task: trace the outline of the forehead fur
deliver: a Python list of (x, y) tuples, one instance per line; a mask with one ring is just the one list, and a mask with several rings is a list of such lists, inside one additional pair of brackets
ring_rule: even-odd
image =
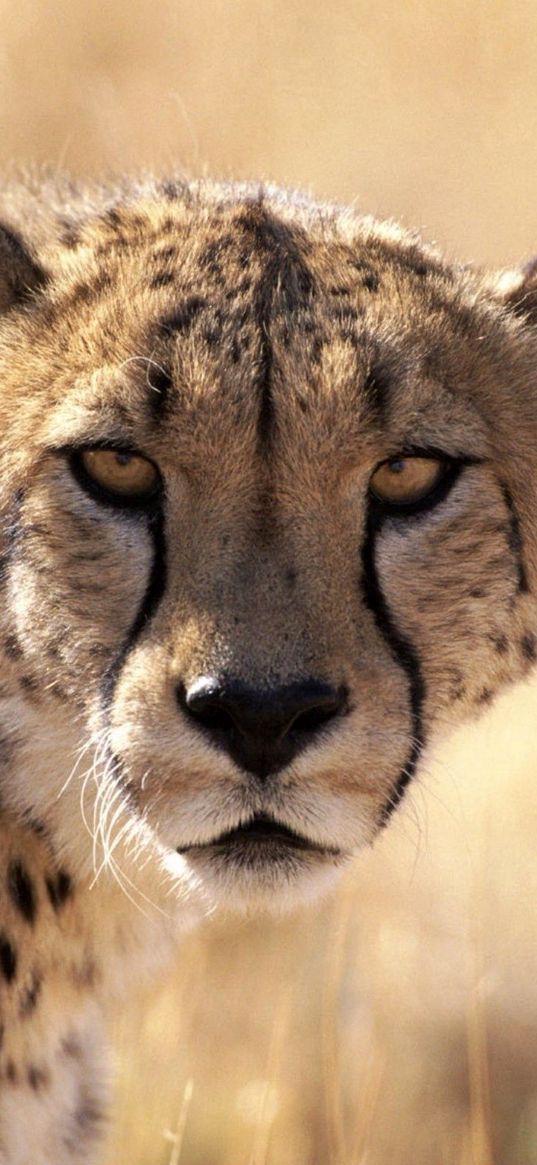
[(379, 452), (387, 456), (405, 445), (436, 445), (440, 431), (447, 452), (483, 455), (490, 450), (496, 416), (501, 426), (501, 401), (526, 409), (526, 384), (534, 369), (534, 345), (517, 319), (492, 300), (486, 279), (443, 262), (434, 250), (400, 228), (266, 188), (204, 184), (148, 183), (113, 192), (103, 189), (70, 198), (71, 212), (64, 209), (31, 216), (33, 243), (49, 273), (48, 283), (32, 303), (9, 317), (1, 329), (0, 357), (16, 379), (23, 344), (27, 393), (17, 384), (0, 405), (11, 428), (10, 447), (19, 426), (26, 449), (29, 434), (46, 444), (60, 428), (64, 439), (118, 439), (157, 446), (159, 425), (176, 438), (185, 467), (220, 449), (268, 448), (278, 432), (288, 440), (305, 440), (317, 458), (337, 445), (340, 462), (374, 454), (380, 432), (387, 442)]

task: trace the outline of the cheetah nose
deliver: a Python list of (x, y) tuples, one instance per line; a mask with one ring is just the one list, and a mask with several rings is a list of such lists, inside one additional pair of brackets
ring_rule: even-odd
[(284, 767), (300, 752), (313, 742), (326, 724), (347, 711), (347, 692), (344, 686), (336, 688), (319, 679), (305, 678), (273, 689), (256, 689), (235, 678), (220, 679), (202, 676), (186, 689), (182, 684), (178, 689), (177, 696), (180, 707), (217, 748), (227, 751), (238, 766), (262, 780)]

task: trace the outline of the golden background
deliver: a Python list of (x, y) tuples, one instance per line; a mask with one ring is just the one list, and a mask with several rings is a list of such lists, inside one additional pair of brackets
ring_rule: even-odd
[[(212, 924), (186, 942), (165, 985), (118, 1020), (116, 1061), (119, 1080), (106, 1165), (533, 1165), (537, 1160), (537, 877), (536, 684), (510, 694), (478, 725), (461, 733), (430, 761), (386, 835), (358, 860), (336, 899), (288, 920)], [(510, 264), (537, 252), (537, 5), (534, 0), (414, 0), (408, 3), (356, 0), (130, 0), (3, 0), (0, 4), (0, 154), (3, 161), (40, 161), (81, 174), (144, 168), (276, 180), (416, 225), (453, 255), (479, 263)]]

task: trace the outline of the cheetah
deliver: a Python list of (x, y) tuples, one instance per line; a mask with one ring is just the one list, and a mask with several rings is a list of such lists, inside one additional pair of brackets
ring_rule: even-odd
[(267, 186), (143, 179), (91, 187), (45, 176), (5, 182), (0, 198), (0, 579), (2, 607), (0, 642), (0, 1165), (86, 1165), (97, 1160), (107, 1093), (105, 1015), (131, 978), (148, 976), (173, 952), (178, 936), (212, 910), (286, 910), (327, 890), (355, 853), (375, 839), (404, 797), (427, 743), (481, 712), (504, 686), (527, 674), (537, 655), (537, 265), (497, 276), (453, 264), (399, 226)]

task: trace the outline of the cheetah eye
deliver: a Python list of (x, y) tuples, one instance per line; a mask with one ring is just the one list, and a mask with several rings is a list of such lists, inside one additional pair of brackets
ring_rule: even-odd
[(394, 511), (421, 508), (421, 503), (431, 503), (437, 496), (438, 487), (452, 476), (454, 466), (451, 461), (431, 456), (401, 455), (380, 464), (371, 477), (369, 488), (373, 499)]
[(141, 454), (133, 451), (109, 448), (91, 448), (75, 451), (71, 456), (71, 468), (80, 485), (99, 499), (119, 506), (142, 507), (155, 499), (161, 488), (161, 479), (159, 471), (152, 461)]

